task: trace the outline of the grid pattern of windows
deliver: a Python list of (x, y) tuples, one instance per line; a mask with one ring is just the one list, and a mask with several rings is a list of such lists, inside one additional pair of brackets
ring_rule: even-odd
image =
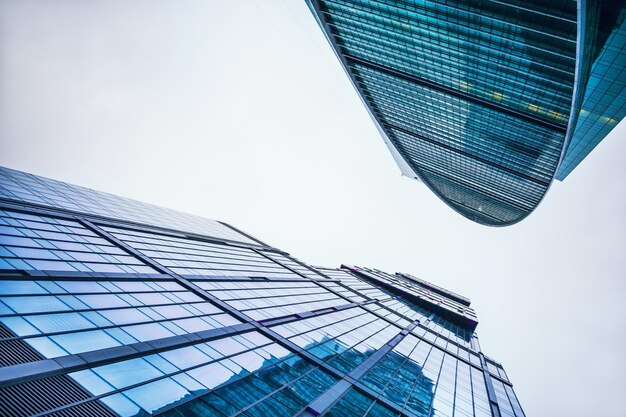
[(468, 306), (471, 304), (471, 301), (465, 297), (431, 283), (422, 279), (406, 273), (399, 273), (397, 274), (408, 280), (412, 283), (416, 283), (423, 288), (431, 290), (445, 297), (462, 304)]
[[(559, 177), (565, 177), (626, 114), (624, 58), (624, 16), (626, 10), (620, 2), (591, 2), (586, 8), (582, 28), (584, 41), (577, 39), (577, 2), (563, 0), (548, 2), (496, 2), (361, 0), (307, 0), (356, 88), (384, 133), (385, 139), (402, 170), (421, 180), (451, 207), (469, 219), (486, 225), (503, 226), (520, 221), (538, 205), (554, 177), (559, 164), (573, 106), (579, 106), (580, 91), (586, 87), (585, 102)], [(596, 57), (585, 45), (577, 52), (579, 45), (606, 39), (602, 32), (611, 32), (587, 83), (587, 68)]]
[[(422, 322), (426, 321), (431, 314), (432, 313), (406, 300), (400, 298), (398, 299), (390, 299), (377, 302), (377, 303), (364, 306), (368, 310), (378, 312), (376, 313), (401, 324), (401, 327), (405, 327), (410, 323), (416, 320)], [(400, 316), (401, 320), (395, 319)]]
[(486, 386), (481, 371), (434, 347), (429, 343), (410, 334), (367, 373), (361, 380), (364, 384), (384, 397), (390, 399), (412, 413), (419, 416), (491, 416)]
[(490, 373), (500, 378), (505, 381), (509, 381), (508, 377), (501, 364), (497, 363), (493, 360), (485, 356), (487, 368)]
[(313, 282), (256, 282), (252, 281), (242, 282), (216, 282), (202, 281), (196, 283), (201, 287), (238, 310), (245, 313), (254, 320), (262, 320), (275, 317), (285, 316), (308, 311), (319, 310), (348, 303), (348, 302)]
[(0, 269), (34, 270), (113, 273), (157, 273), (153, 269), (121, 249), (111, 244), (77, 222), (49, 217), (5, 210), (0, 212)]
[(105, 230), (143, 254), (153, 259), (173, 272), (181, 275), (225, 278), (252, 277), (301, 279), (301, 276), (285, 268), (250, 249), (223, 245), (160, 234), (136, 231), (111, 227), (104, 227)]
[(400, 274), (392, 275), (378, 270), (359, 267), (353, 267), (363, 276), (374, 280), (378, 280), (418, 299), (441, 309), (444, 309), (451, 314), (473, 321), (477, 320), (475, 313), (470, 307), (457, 301), (433, 291), (429, 288), (415, 281)]
[[(413, 331), (412, 334), (440, 349), (471, 363), (472, 364), (479, 367), (481, 366), (479, 355), (472, 350), (469, 343), (457, 338), (451, 337), (445, 337), (450, 335), (441, 327), (431, 325), (435, 322), (429, 322), (426, 327), (431, 329), (435, 326), (434, 332), (420, 328)], [(444, 330), (440, 332), (436, 332), (439, 330)]]
[[(497, 402), (503, 416), (524, 416), (503, 368), (492, 359), (483, 358), (469, 338), (475, 336), (471, 328), (440, 316), (444, 306), (469, 310), (470, 301), (410, 278), (360, 268), (334, 269), (308, 267), (271, 248), (255, 249), (244, 245), (223, 242), (123, 221), (109, 222), (83, 213), (75, 220), (27, 206), (13, 211), (14, 205), (0, 203), (0, 262), (4, 262), (0, 279), (0, 415), (18, 417), (149, 416), (297, 416), (315, 411), (322, 416), (384, 416), (412, 414), (422, 416), (483, 416), (485, 401)], [(432, 298), (431, 303), (417, 305), (412, 298), (417, 294)], [(495, 390), (485, 392), (485, 383), (491, 379)]]
[(300, 274), (312, 279), (323, 279), (323, 276), (298, 263), (293, 260), (288, 258), (284, 255), (273, 252), (266, 251), (264, 254), (290, 269), (295, 271)]
[(77, 212), (178, 230), (185, 232), (253, 244), (259, 244), (219, 222), (185, 213), (90, 189), (11, 169), (4, 167), (0, 167), (0, 197), (21, 202), (32, 203)]
[(354, 308), (349, 310), (306, 319), (297, 322), (276, 326), (272, 329), (317, 357), (345, 373), (349, 373), (377, 350), (389, 341), (401, 331), (399, 327), (392, 325), (360, 308)]
[(470, 340), (472, 333), (458, 325), (442, 318), (438, 316), (428, 323), (427, 327), (437, 332), (441, 336), (447, 339), (452, 340), (458, 344), (470, 348)]
[(405, 319), (405, 316), (398, 312), (383, 307), (384, 303), (375, 303), (373, 304), (368, 304), (363, 306), (363, 308), (369, 311), (374, 313), (379, 316), (384, 318), (387, 320), (392, 322), (398, 326), (403, 328), (408, 326), (413, 321)]
[(0, 282), (0, 323), (14, 334), (9, 339), (19, 337), (45, 357), (49, 358), (79, 353), (223, 327), (241, 322), (174, 282), (168, 281), (153, 282), (131, 281), (26, 281), (4, 280)]
[(347, 287), (347, 283), (343, 282), (340, 284), (332, 282), (324, 282), (323, 285), (344, 298), (353, 302), (362, 302), (367, 300), (367, 298), (361, 295), (353, 289), (351, 287)]
[(333, 385), (335, 379), (320, 369), (304, 361), (296, 355), (287, 355), (277, 363), (260, 366), (258, 371), (238, 379), (216, 390), (210, 395), (206, 395), (162, 414), (169, 417), (180, 417), (192, 415), (211, 416), (228, 416), (235, 415), (248, 417), (267, 416), (294, 416), (308, 404)]
[(320, 268), (324, 273), (332, 278), (340, 279), (343, 283), (356, 293), (350, 297), (360, 296), (358, 294), (365, 296), (372, 299), (384, 299), (390, 296), (379, 288), (345, 271)]
[[(95, 395), (103, 396), (102, 401), (122, 417), (138, 415), (141, 410), (150, 414), (165, 411), (164, 415), (173, 416), (197, 415), (226, 416), (246, 409), (245, 416), (272, 415), (293, 415), (333, 383), (333, 379), (314, 366), (256, 332), (252, 332), (108, 365), (69, 375)], [(281, 407), (282, 413), (258, 414), (263, 410), (272, 410)], [(299, 395), (292, 393), (296, 386), (303, 392)]]
[(496, 394), (502, 415), (509, 417), (522, 417), (526, 415), (523, 412), (515, 394), (510, 386), (503, 383), (497, 380), (493, 380), (494, 390)]

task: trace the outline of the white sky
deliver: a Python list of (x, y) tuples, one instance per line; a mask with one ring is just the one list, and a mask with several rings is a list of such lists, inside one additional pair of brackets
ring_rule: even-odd
[(144, 1), (0, 1), (0, 165), (226, 221), (309, 263), (330, 266), (348, 263), (413, 274), (471, 298), (479, 319), (478, 331), (484, 352), (503, 363), (528, 416), (623, 416), (626, 405), (626, 259), (626, 186), (626, 124), (622, 122), (564, 183), (556, 183), (536, 212), (518, 225), (501, 229), (481, 227), (456, 214), (419, 183), (401, 176), (393, 160), (302, 0)]

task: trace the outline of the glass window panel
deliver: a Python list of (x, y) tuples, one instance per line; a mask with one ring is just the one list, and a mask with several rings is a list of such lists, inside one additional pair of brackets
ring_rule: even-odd
[(174, 350), (162, 352), (160, 355), (179, 368), (183, 369), (213, 360), (210, 357), (203, 353), (195, 347), (192, 346)]
[(145, 321), (151, 321), (151, 319), (140, 311), (131, 307), (126, 309), (104, 310), (100, 310), (100, 314), (105, 317), (113, 323), (117, 325), (121, 325), (140, 322)]
[(126, 387), (137, 383), (155, 378), (164, 374), (142, 358), (140, 358), (114, 363), (94, 368), (94, 371), (106, 381), (117, 389)]
[(78, 298), (87, 305), (92, 308), (105, 308), (122, 307), (130, 305), (124, 301), (116, 295), (112, 294), (95, 294), (93, 295), (79, 295)]
[(26, 313), (47, 312), (70, 310), (70, 308), (58, 298), (53, 296), (28, 296), (24, 297), (8, 297), (2, 298), (2, 301), (18, 313), (22, 314)]
[(96, 395), (100, 395), (115, 390), (112, 386), (106, 382), (99, 376), (91, 370), (85, 370), (67, 374), (72, 378), (78, 382), (81, 386), (88, 390), (91, 394)]
[(24, 336), (28, 335), (39, 334), (40, 332), (27, 321), (21, 317), (3, 317), (5, 318), (0, 318), (0, 322), (3, 324), (18, 336)]
[(10, 247), (10, 251), (14, 253), (17, 257), (24, 258), (30, 258), (45, 259), (56, 260), (59, 258), (48, 250), (44, 249), (29, 248), (17, 247)]
[(29, 322), (38, 328), (44, 333), (50, 333), (74, 330), (79, 329), (86, 329), (95, 327), (94, 324), (78, 313), (64, 313), (60, 314), (55, 314), (28, 316), (26, 317)]
[(108, 396), (101, 399), (102, 402), (114, 411), (121, 417), (134, 417), (139, 415), (140, 409), (137, 405), (122, 394), (113, 394), (115, 395)]
[(90, 331), (53, 336), (50, 338), (71, 354), (81, 353), (89, 351), (102, 349), (121, 345), (121, 344), (102, 330), (96, 330), (94, 331)]
[(124, 330), (140, 341), (145, 341), (174, 336), (174, 333), (173, 333), (157, 323), (151, 323), (147, 324), (143, 324), (125, 327)]
[(57, 344), (53, 342), (50, 338), (46, 337), (39, 337), (37, 338), (25, 339), (25, 341), (46, 358), (52, 358), (60, 356), (64, 356), (68, 353), (64, 350)]
[(0, 295), (30, 294), (37, 294), (46, 293), (46, 290), (36, 283), (32, 281), (24, 281), (9, 280), (5, 281), (0, 281)]
[(181, 317), (185, 317), (191, 315), (188, 310), (179, 305), (170, 305), (166, 306), (156, 306), (151, 308), (164, 317), (168, 318), (173, 319)]
[(196, 395), (200, 395), (208, 390), (202, 385), (194, 379), (189, 376), (185, 374), (178, 374), (171, 377), (171, 378), (182, 386), (190, 392), (194, 393)]
[(49, 261), (28, 259), (27, 263), (33, 267), (28, 269), (42, 270), (61, 271), (76, 271), (76, 269), (66, 262), (60, 261)]
[(149, 413), (152, 413), (168, 405), (179, 401), (191, 393), (170, 378), (166, 378), (126, 391), (125, 395)]
[(215, 328), (215, 326), (213, 326), (203, 320), (199, 318), (188, 318), (174, 321), (175, 324), (190, 333)]
[(87, 319), (99, 327), (103, 327), (112, 325), (113, 323), (108, 320), (102, 316), (102, 315), (97, 312), (93, 311), (88, 311), (86, 312), (81, 312), (80, 314)]
[(232, 377), (234, 376), (234, 373), (219, 363), (213, 363), (188, 371), (187, 373), (209, 389), (213, 389), (226, 382)]
[(67, 292), (56, 283), (51, 281), (39, 281), (38, 284), (50, 293), (57, 293), (61, 294)]
[(121, 328), (110, 328), (105, 330), (106, 333), (122, 344), (129, 344), (136, 343), (138, 340), (131, 336)]
[(74, 296), (58, 296), (59, 300), (60, 300), (66, 304), (72, 309), (77, 310), (82, 309), (86, 309), (90, 308), (76, 297)]
[(219, 352), (225, 355), (231, 355), (246, 350), (246, 347), (232, 338), (226, 338), (222, 339), (216, 340), (209, 342), (210, 346)]
[(58, 285), (65, 289), (68, 292), (73, 294), (80, 293), (91, 293), (89, 292), (97, 293), (108, 292), (100, 283), (91, 281), (84, 281), (57, 281)]

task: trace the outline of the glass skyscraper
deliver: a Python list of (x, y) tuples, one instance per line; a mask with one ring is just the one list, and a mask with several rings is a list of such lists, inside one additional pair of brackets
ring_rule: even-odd
[(361, 267), (322, 268), (310, 266), (228, 225), (222, 223), (0, 167), (0, 415), (8, 417), (45, 416), (63, 417), (164, 416), (256, 416), (525, 416), (502, 366), (482, 352), (475, 331), (478, 322), (468, 299), (407, 274), (392, 274)]
[(404, 175), (420, 180), (453, 209), (471, 220), (490, 226), (506, 226), (520, 221), (536, 208), (555, 178), (563, 180), (626, 114), (626, 0), (533, 0), (479, 1), (407, 0), (306, 0), (309, 6), (374, 121)]

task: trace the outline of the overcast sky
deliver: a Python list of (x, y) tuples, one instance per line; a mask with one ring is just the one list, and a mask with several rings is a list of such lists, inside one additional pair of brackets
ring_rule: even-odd
[(530, 416), (623, 416), (626, 405), (626, 186), (626, 123), (621, 123), (563, 183), (556, 182), (536, 212), (519, 224), (508, 228), (486, 228), (458, 216), (420, 183), (402, 176), (303, 0), (143, 1), (0, 1), (0, 163), (5, 166), (229, 222), (311, 264), (334, 267), (346, 263), (411, 273), (469, 297), (479, 317), (478, 332), (484, 352), (504, 364), (526, 413)]

